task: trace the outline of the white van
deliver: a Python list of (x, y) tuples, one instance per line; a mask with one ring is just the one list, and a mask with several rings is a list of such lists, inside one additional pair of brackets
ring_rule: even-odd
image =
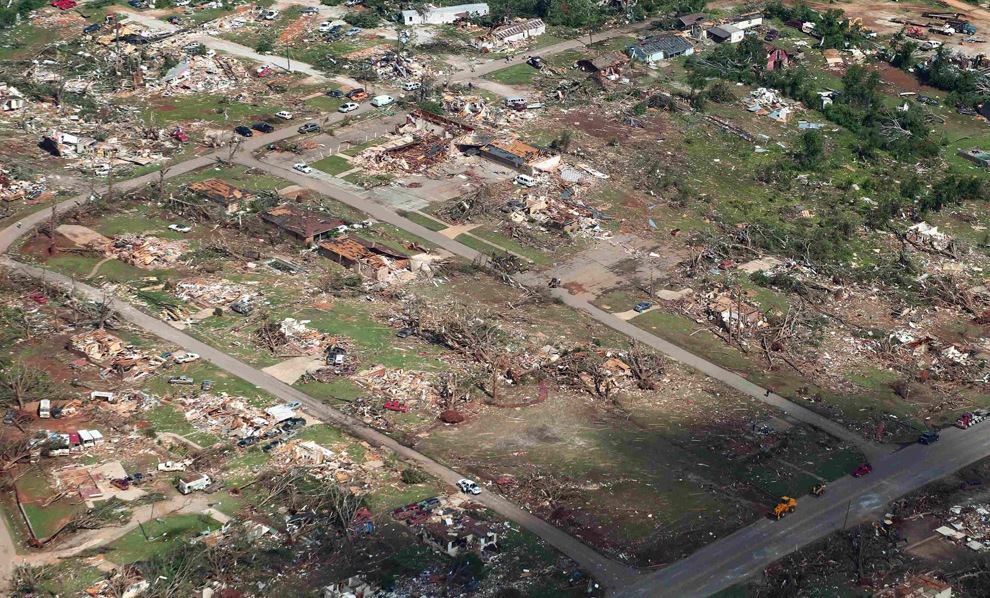
[(39, 418), (46, 419), (51, 417), (51, 403), (49, 399), (44, 399), (39, 402), (38, 414)]
[(537, 184), (537, 180), (534, 178), (524, 174), (519, 174), (514, 178), (513, 182), (520, 185), (527, 187), (533, 187)]
[(403, 84), (403, 90), (410, 91), (417, 90), (421, 88), (421, 83), (417, 81), (410, 81)]
[(395, 101), (391, 96), (385, 95), (375, 96), (371, 101), (371, 105), (375, 107), (381, 107), (386, 106), (391, 104)]
[(518, 104), (526, 104), (527, 100), (525, 98), (517, 97), (506, 98), (505, 103), (506, 107), (513, 107)]

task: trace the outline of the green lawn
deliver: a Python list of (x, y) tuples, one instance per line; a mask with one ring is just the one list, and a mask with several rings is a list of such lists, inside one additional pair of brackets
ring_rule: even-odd
[(450, 227), (447, 224), (434, 219), (419, 212), (407, 212), (402, 215), (407, 219), (428, 229), (434, 231), (440, 231)]
[(534, 248), (521, 244), (513, 239), (504, 236), (485, 227), (480, 227), (469, 231), (473, 235), (488, 241), (504, 249), (522, 256), (535, 264), (544, 264), (549, 263), (550, 258)]
[(145, 107), (141, 116), (147, 122), (165, 124), (183, 121), (202, 120), (208, 121), (216, 125), (227, 125), (231, 128), (241, 124), (248, 124), (271, 116), (285, 107), (275, 104), (252, 104), (232, 102), (225, 96), (205, 94), (203, 95), (179, 96), (158, 99)]
[(139, 527), (131, 531), (110, 545), (110, 549), (106, 556), (116, 564), (127, 564), (148, 559), (166, 552), (172, 547), (187, 541), (201, 532), (219, 529), (220, 523), (206, 515), (200, 514), (179, 514), (142, 523)]
[(484, 76), (483, 78), (492, 81), (508, 85), (528, 85), (538, 73), (536, 69), (526, 64), (517, 64), (495, 71)]
[(161, 405), (144, 413), (144, 418), (156, 432), (168, 432), (179, 435), (203, 447), (213, 445), (219, 440), (195, 429), (186, 419), (183, 413), (170, 405)]
[(335, 176), (354, 168), (349, 161), (337, 155), (331, 155), (309, 165), (314, 168)]
[(339, 108), (343, 101), (343, 100), (324, 95), (321, 96), (310, 98), (305, 101), (306, 104), (313, 107), (324, 111), (335, 112)]

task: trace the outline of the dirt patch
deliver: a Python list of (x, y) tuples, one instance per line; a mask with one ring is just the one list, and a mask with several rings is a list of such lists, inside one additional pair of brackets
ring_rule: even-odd
[(879, 63), (875, 67), (880, 74), (883, 82), (895, 88), (898, 93), (903, 92), (927, 93), (935, 90), (920, 83), (916, 77), (892, 66), (886, 63)]

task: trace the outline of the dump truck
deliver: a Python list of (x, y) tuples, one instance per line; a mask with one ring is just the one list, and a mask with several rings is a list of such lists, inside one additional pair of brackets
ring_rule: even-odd
[(796, 499), (787, 496), (783, 496), (778, 503), (770, 513), (771, 517), (778, 520), (786, 516), (786, 514), (795, 512), (796, 506)]

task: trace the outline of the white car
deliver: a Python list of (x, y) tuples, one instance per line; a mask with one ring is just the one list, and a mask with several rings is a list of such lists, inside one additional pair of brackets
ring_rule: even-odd
[(276, 113), (275, 112), (275, 116), (282, 119), (286, 120), (290, 120), (293, 118), (293, 114), (291, 112), (285, 111), (280, 111)]
[(264, 19), (268, 20), (272, 20), (276, 19), (279, 15), (281, 11), (271, 9), (264, 12)]
[(385, 95), (380, 95), (382, 96), (377, 96), (371, 100), (371, 105), (375, 107), (381, 107), (386, 106), (391, 104), (395, 101), (391, 96)]
[(479, 495), (482, 491), (480, 486), (475, 482), (471, 480), (467, 479), (461, 479), (456, 482), (456, 485), (462, 492), (467, 493), (474, 495)]
[(421, 88), (421, 83), (417, 81), (410, 81), (412, 82), (407, 82), (403, 84), (403, 90), (410, 91), (417, 90)]
[(359, 109), (359, 104), (352, 102), (347, 102), (342, 105), (338, 108), (338, 112), (345, 113), (353, 111)]
[(304, 163), (295, 163), (292, 168), (297, 171), (305, 174), (309, 174), (313, 172), (313, 169)]
[(168, 225), (168, 229), (175, 232), (184, 233), (189, 233), (192, 228), (186, 225), (176, 224)]
[(200, 359), (200, 355), (193, 353), (180, 353), (174, 357), (174, 363), (180, 364), (192, 362)]
[(331, 22), (327, 21), (328, 22), (323, 22), (318, 26), (318, 30), (320, 33), (324, 33), (328, 32), (332, 29), (332, 25)]

